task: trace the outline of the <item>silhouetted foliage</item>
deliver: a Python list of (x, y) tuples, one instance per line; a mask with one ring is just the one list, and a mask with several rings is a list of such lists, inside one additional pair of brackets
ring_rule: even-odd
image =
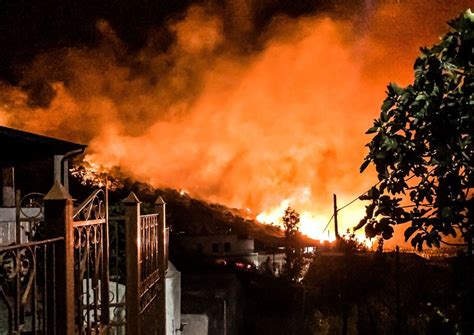
[(283, 275), (292, 281), (296, 281), (300, 278), (304, 264), (304, 251), (298, 238), (299, 233), (300, 221), (299, 215), (296, 211), (289, 207), (285, 211), (285, 213), (282, 219), (283, 226), (285, 230), (285, 262), (283, 271)]
[[(443, 236), (461, 234), (465, 242), (470, 242), (474, 226), (473, 213), (474, 202), (472, 188), (474, 184), (474, 74), (474, 14), (469, 10), (448, 24), (454, 29), (442, 38), (441, 42), (430, 48), (422, 48), (414, 66), (415, 83), (402, 88), (393, 83), (388, 86), (387, 97), (383, 103), (380, 116), (366, 134), (376, 134), (368, 144), (369, 153), (361, 167), (362, 173), (370, 163), (374, 164), (378, 175), (379, 183), (360, 199), (370, 201), (366, 208), (366, 216), (356, 228), (364, 227), (368, 237), (380, 235), (385, 239), (391, 238), (396, 224), (411, 222), (411, 226), (405, 232), (405, 240), (411, 240), (413, 246), (421, 250), (425, 243), (428, 247), (439, 246)], [(402, 203), (402, 198), (410, 203)]]
[(450, 334), (454, 331), (460, 334), (471, 334), (463, 330), (465, 321), (463, 314), (464, 307), (459, 299), (465, 289), (466, 258), (445, 259), (442, 263), (428, 261), (414, 254), (400, 253), (399, 273), (397, 273), (396, 256), (395, 252), (373, 253), (372, 252), (348, 254), (329, 252), (326, 253), (316, 253), (303, 282), (306, 292), (306, 317), (307, 334), (341, 334), (346, 322), (347, 334), (396, 334), (395, 327), (397, 320), (396, 305), (396, 284), (398, 279), (400, 286), (400, 314), (401, 334)]
[(347, 254), (351, 254), (359, 252), (366, 252), (368, 249), (366, 245), (358, 240), (353, 232), (351, 233), (348, 229), (345, 235), (341, 236), (337, 244), (337, 248), (341, 251)]

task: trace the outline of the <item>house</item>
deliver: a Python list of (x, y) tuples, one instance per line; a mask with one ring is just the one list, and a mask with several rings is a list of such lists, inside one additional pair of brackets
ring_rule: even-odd
[(184, 251), (210, 257), (230, 259), (242, 258), (254, 263), (258, 262), (257, 252), (255, 254), (255, 243), (254, 239), (247, 236), (232, 234), (202, 234), (200, 235), (185, 235), (180, 238), (181, 242), (180, 245)]
[(0, 210), (0, 245), (25, 242), (34, 224), (39, 222), (44, 218), (41, 208), (42, 196), (47, 193), (54, 181), (60, 181), (68, 190), (68, 168), (70, 159), (84, 152), (86, 145), (80, 144), (0, 126), (0, 141), (2, 149), (0, 156), (1, 178), (1, 188), (2, 200)]

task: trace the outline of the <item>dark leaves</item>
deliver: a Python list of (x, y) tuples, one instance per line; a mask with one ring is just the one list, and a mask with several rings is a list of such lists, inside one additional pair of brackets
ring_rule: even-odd
[(408, 241), (415, 231), (417, 231), (417, 227), (411, 226), (406, 229), (404, 233), (405, 241)]
[(371, 162), (370, 160), (365, 160), (361, 166), (360, 169), (360, 173), (362, 173), (368, 166)]
[(366, 132), (366, 134), (372, 134), (378, 132), (379, 128), (374, 126), (374, 127), (369, 128)]
[[(474, 152), (474, 112), (474, 80), (472, 76), (472, 38), (474, 34), (474, 13), (467, 11), (449, 24), (456, 30), (449, 33), (436, 45), (431, 48), (423, 48), (414, 65), (415, 79), (413, 84), (403, 88), (394, 83), (388, 84), (386, 97), (381, 107), (379, 119), (374, 121), (373, 127), (367, 130), (367, 134), (376, 134), (368, 144), (369, 152), (360, 168), (361, 173), (373, 162), (380, 184), (359, 198), (369, 202), (366, 208), (366, 216), (357, 224), (357, 229), (364, 227), (368, 237), (382, 236), (385, 240), (393, 236), (393, 226), (401, 223), (412, 222), (405, 232), (405, 241), (411, 240), (412, 245), (417, 248), (439, 246), (442, 235), (457, 235), (455, 227), (462, 227), (464, 231), (472, 231), (466, 226), (472, 216), (472, 191), (468, 190), (474, 186), (473, 156)], [(401, 198), (397, 195), (402, 195), (405, 206), (401, 206)]]
[(395, 83), (390, 83), (387, 87), (388, 96), (393, 98), (394, 96), (395, 98), (400, 95), (404, 92), (404, 89), (400, 87)]

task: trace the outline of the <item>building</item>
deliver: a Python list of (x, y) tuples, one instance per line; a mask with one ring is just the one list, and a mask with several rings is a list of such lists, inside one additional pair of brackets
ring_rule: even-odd
[(231, 234), (204, 234), (202, 235), (193, 235), (183, 236), (181, 245), (186, 251), (195, 253), (206, 256), (221, 257), (232, 258), (239, 257), (243, 257), (256, 262), (255, 243), (254, 239), (246, 236)]
[(274, 275), (280, 276), (282, 271), (285, 257), (284, 252), (284, 247), (271, 247), (264, 248), (254, 239), (245, 235), (229, 234), (203, 234), (199, 235), (185, 235), (179, 237), (179, 246), (182, 251), (194, 255), (201, 255), (208, 258), (213, 258), (217, 264), (232, 264), (245, 267), (249, 265), (256, 269), (269, 266)]
[(183, 330), (183, 326), (181, 318), (181, 274), (174, 266), (171, 262), (168, 262), (168, 265), (166, 273), (166, 281), (165, 285), (166, 291), (166, 335), (170, 335), (179, 334)]
[(84, 152), (86, 146), (80, 144), (0, 126), (0, 141), (2, 149), (0, 156), (2, 200), (0, 210), (0, 245), (25, 242), (34, 225), (43, 220), (43, 214), (41, 208), (42, 198), (48, 191), (55, 181), (60, 181), (68, 190), (68, 172), (69, 160), (73, 157)]

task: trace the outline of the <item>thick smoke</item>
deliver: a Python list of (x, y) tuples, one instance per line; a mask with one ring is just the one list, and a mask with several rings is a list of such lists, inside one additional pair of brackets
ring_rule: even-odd
[[(89, 143), (86, 160), (106, 168), (116, 166), (132, 176), (155, 185), (183, 189), (196, 196), (235, 207), (248, 208), (255, 214), (278, 205), (284, 199), (291, 199), (298, 210), (307, 210), (329, 217), (333, 193), (338, 193), (341, 204), (355, 197), (376, 181), (373, 175), (359, 175), (358, 169), (365, 153), (364, 145), (369, 139), (364, 133), (378, 113), (386, 84), (393, 80), (405, 85), (412, 79), (412, 64), (420, 46), (433, 44), (447, 28), (445, 22), (467, 8), (467, 2), (418, 1), (367, 3), (364, 10), (350, 14), (340, 9), (346, 19), (337, 19), (337, 13), (292, 18), (282, 15), (275, 16), (263, 27), (252, 19), (260, 8), (252, 1), (229, 1), (229, 5), (218, 7), (210, 3), (190, 6), (181, 17), (168, 20), (164, 26), (150, 30), (146, 46), (137, 51), (131, 52), (106, 20), (98, 20), (96, 28), (101, 37), (100, 45), (92, 48), (64, 48), (38, 55), (30, 66), (22, 69), (21, 82), (16, 86), (0, 84), (0, 123), (31, 131)], [(347, 226), (352, 226), (359, 217), (345, 217)], [(360, 212), (361, 204), (353, 208)]]

